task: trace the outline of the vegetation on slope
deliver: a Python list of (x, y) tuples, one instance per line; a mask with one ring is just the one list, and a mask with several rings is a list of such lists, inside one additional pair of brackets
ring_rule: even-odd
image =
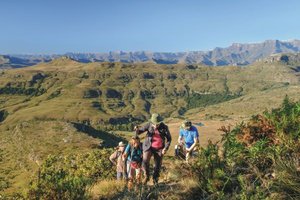
[(102, 150), (100, 151), (94, 151), (89, 153), (64, 156), (59, 157), (50, 155), (39, 169), (37, 178), (30, 183), (30, 187), (26, 197), (29, 199), (50, 199), (54, 200), (83, 199), (89, 199), (89, 189), (94, 182), (102, 179), (106, 179), (114, 177), (114, 172), (111, 168), (111, 164), (108, 158), (111, 152), (108, 150)]
[(86, 120), (94, 127), (104, 129), (129, 130), (133, 124), (140, 123), (149, 118), (151, 112), (159, 112), (166, 117), (176, 117), (182, 115), (191, 108), (204, 107), (233, 99), (260, 91), (266, 91), (273, 88), (288, 88), (299, 83), (299, 79), (291, 66), (278, 63), (262, 63), (244, 68), (238, 67), (206, 67), (198, 65), (159, 65), (151, 63), (130, 64), (122, 63), (91, 63), (83, 64), (67, 58), (61, 58), (51, 62), (32, 67), (21, 69), (7, 70), (0, 74), (0, 110), (5, 109), (9, 114), (3, 123), (10, 124), (33, 118), (46, 119), (56, 119), (81, 123)]
[(22, 193), (25, 188), (27, 188), (30, 180), (33, 175), (35, 176), (37, 171), (47, 157), (51, 155), (60, 160), (60, 156), (64, 157), (71, 154), (80, 154), (87, 155), (87, 152), (100, 148), (116, 146), (123, 139), (117, 135), (94, 129), (92, 127), (82, 124), (75, 124), (53, 120), (45, 120), (35, 119), (33, 120), (25, 121), (17, 125), (1, 126), (0, 137), (1, 137), (0, 144), (0, 194), (3, 192), (10, 194), (17, 192)]
[(299, 146), (300, 130), (300, 102), (296, 103), (290, 102), (288, 98), (286, 97), (281, 108), (275, 109), (270, 112), (266, 112), (262, 115), (253, 116), (251, 120), (247, 123), (241, 123), (232, 130), (228, 127), (222, 127), (224, 134), (221, 143), (221, 147), (217, 144), (210, 143), (206, 148), (202, 148), (198, 157), (192, 168), (196, 177), (198, 177), (199, 189), (194, 191), (198, 198), (213, 199), (298, 199), (300, 196), (300, 169), (299, 160), (300, 150)]
[[(64, 58), (53, 62), (23, 69), (11, 70), (5, 70), (0, 75), (0, 87), (2, 92), (0, 96), (0, 135), (1, 139), (0, 144), (0, 187), (10, 193), (16, 190), (22, 190), (28, 183), (28, 179), (48, 154), (84, 153), (92, 148), (97, 148), (100, 143), (114, 145), (119, 138), (111, 140), (112, 135), (108, 134), (103, 130), (132, 130), (132, 125), (143, 122), (149, 118), (150, 113), (158, 112), (167, 117), (175, 117), (183, 115), (188, 109), (196, 107), (205, 107), (212, 104), (218, 105), (225, 100), (224, 107), (230, 102), (244, 104), (243, 98), (248, 100), (244, 108), (237, 111), (246, 113), (253, 108), (258, 111), (265, 107), (252, 103), (260, 93), (264, 93), (267, 100), (277, 88), (281, 96), (292, 87), (296, 91), (299, 78), (293, 69), (289, 66), (278, 64), (262, 64), (250, 66), (245, 68), (235, 67), (213, 68), (195, 65), (191, 66), (181, 65), (157, 65), (149, 63), (136, 64), (114, 63), (97, 63), (83, 64)], [(219, 115), (220, 110), (216, 109)]]
[(210, 105), (213, 105), (234, 99), (237, 98), (241, 95), (237, 94), (229, 94), (225, 92), (223, 93), (205, 94), (200, 94), (194, 93), (187, 97), (187, 109), (189, 109), (201, 107), (206, 107)]
[[(254, 117), (248, 123), (241, 123), (232, 129), (228, 127), (221, 128), (224, 132), (222, 140), (217, 143), (210, 142), (207, 147), (202, 147), (191, 165), (184, 165), (169, 158), (164, 161), (168, 171), (167, 178), (161, 177), (164, 181), (156, 189), (149, 186), (144, 189), (143, 196), (151, 195), (157, 199), (175, 198), (180, 199), (300, 199), (300, 167), (299, 162), (300, 148), (299, 144), (300, 130), (300, 102), (293, 103), (286, 97), (281, 107)], [(110, 164), (107, 159), (111, 151), (103, 150), (85, 154), (71, 155), (64, 157), (49, 157), (42, 165), (37, 176), (32, 183), (28, 194), (31, 199), (39, 197), (46, 199), (57, 199), (80, 198), (92, 198), (101, 199), (111, 197), (117, 197), (121, 199), (126, 199), (135, 193), (134, 198), (138, 198), (137, 191), (128, 192), (124, 186), (110, 181), (109, 178), (113, 177), (114, 170), (110, 168)], [(119, 189), (115, 193), (107, 192), (104, 187), (101, 193), (101, 183), (106, 187), (115, 185)], [(93, 184), (93, 194), (90, 193), (90, 189)]]

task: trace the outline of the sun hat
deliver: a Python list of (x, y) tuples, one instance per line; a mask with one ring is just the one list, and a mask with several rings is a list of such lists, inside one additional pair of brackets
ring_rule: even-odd
[(151, 117), (150, 122), (154, 124), (158, 124), (162, 122), (163, 120), (163, 119), (159, 114), (155, 113), (153, 113)]

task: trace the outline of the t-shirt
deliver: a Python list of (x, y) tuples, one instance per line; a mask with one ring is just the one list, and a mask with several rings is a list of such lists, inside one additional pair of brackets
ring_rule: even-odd
[[(125, 153), (128, 155), (128, 159), (129, 161), (140, 162), (142, 161), (142, 149), (140, 147), (136, 148), (130, 146), (130, 144), (128, 144), (125, 150)], [(132, 151), (134, 152), (131, 152)]]
[(152, 140), (151, 147), (154, 149), (159, 150), (163, 148), (163, 139), (162, 139), (158, 130), (159, 129), (155, 129), (154, 132), (153, 137), (152, 135)]
[(193, 126), (191, 126), (190, 130), (180, 129), (180, 131), (179, 135), (184, 138), (185, 143), (187, 148), (189, 148), (194, 144), (194, 140), (196, 137), (196, 140), (199, 136), (197, 128)]

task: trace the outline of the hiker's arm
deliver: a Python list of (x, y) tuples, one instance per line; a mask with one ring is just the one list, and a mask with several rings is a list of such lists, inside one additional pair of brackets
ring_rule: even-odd
[(190, 148), (186, 149), (188, 151), (192, 151), (194, 149), (198, 142), (198, 139), (195, 135), (194, 140), (194, 142), (192, 146)]
[(126, 148), (122, 156), (122, 159), (125, 160), (126, 160), (130, 152), (130, 146), (129, 143), (126, 147)]
[(148, 130), (149, 128), (150, 123), (149, 123), (145, 124), (146, 125), (139, 127), (141, 126), (135, 126), (134, 129), (137, 135), (138, 133), (138, 135)]
[(122, 158), (124, 162), (127, 158), (128, 154), (127, 153), (123, 153)]
[(167, 141), (164, 148), (164, 151), (167, 151), (168, 150), (171, 143), (172, 138), (168, 128), (166, 125), (166, 137)]
[(178, 144), (182, 144), (182, 136), (179, 136), (178, 140)]
[(117, 157), (117, 151), (116, 151), (109, 157), (109, 161), (110, 160), (112, 164), (117, 165), (116, 161)]
[(182, 129), (180, 129), (179, 134), (178, 140), (178, 144), (182, 144), (183, 134), (182, 133)]

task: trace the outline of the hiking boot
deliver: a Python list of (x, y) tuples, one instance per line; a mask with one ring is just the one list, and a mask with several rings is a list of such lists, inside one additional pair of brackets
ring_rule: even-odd
[(143, 183), (144, 185), (147, 184), (148, 180), (149, 182), (149, 177), (144, 177), (142, 181), (142, 185)]

